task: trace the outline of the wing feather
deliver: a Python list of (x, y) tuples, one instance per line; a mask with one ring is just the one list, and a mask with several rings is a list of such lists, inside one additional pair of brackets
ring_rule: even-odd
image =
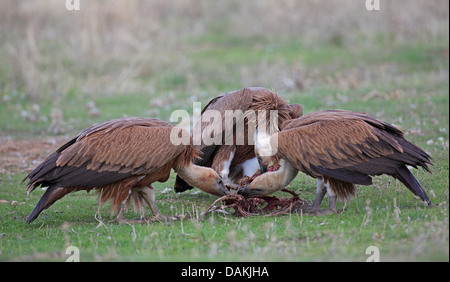
[[(256, 89), (250, 88), (245, 88), (224, 94), (213, 99), (204, 107), (202, 111), (202, 115), (209, 110), (214, 110), (220, 112), (220, 116), (224, 119), (221, 122), (222, 124), (222, 135), (223, 139), (225, 136), (224, 132), (227, 130), (225, 128), (226, 124), (224, 118), (225, 116), (225, 111), (230, 110), (240, 110), (244, 112), (249, 109), (252, 103), (253, 99), (253, 91)], [(202, 159), (197, 161), (197, 164), (202, 165), (207, 165), (215, 151), (216, 151), (217, 145), (208, 145), (202, 144), (197, 147), (202, 152), (201, 157)], [(209, 121), (204, 121), (196, 124), (194, 130), (194, 135), (197, 132), (202, 132), (202, 129), (206, 128), (210, 123)], [(234, 123), (231, 125), (234, 126)]]
[(323, 111), (309, 114), (289, 122), (282, 131), (271, 138), (278, 138), (278, 155), (295, 165), (299, 169), (315, 177), (321, 174), (316, 167), (320, 167), (326, 170), (336, 170), (355, 166), (370, 160), (390, 155), (396, 152), (402, 152), (402, 148), (395, 138), (383, 131), (388, 128), (387, 124), (370, 117), (369, 123), (365, 114), (346, 111), (334, 111)]
[(127, 118), (107, 122), (93, 127), (81, 133), (74, 144), (61, 151), (60, 155), (57, 160), (57, 167), (67, 166), (76, 167), (87, 165), (87, 169), (101, 171), (114, 171), (122, 173), (127, 173), (131, 171), (143, 173), (159, 168), (180, 154), (184, 149), (183, 145), (176, 146), (169, 142), (172, 125), (152, 119), (138, 118)]

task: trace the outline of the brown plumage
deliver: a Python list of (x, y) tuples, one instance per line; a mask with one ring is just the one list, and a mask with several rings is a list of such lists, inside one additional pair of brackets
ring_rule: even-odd
[[(288, 105), (290, 112), (290, 118), (287, 120), (295, 119), (303, 115), (303, 107), (299, 104), (290, 104)], [(281, 127), (284, 125), (280, 124)]]
[[(270, 138), (270, 146), (277, 149), (277, 157), (285, 161), (279, 171), (264, 174), (257, 178), (247, 187), (239, 192), (244, 195), (254, 195), (269, 194), (277, 191), (288, 185), (295, 177), (299, 170), (306, 174), (318, 179), (318, 193), (313, 205), (317, 209), (327, 191), (330, 195), (330, 209), (335, 209), (335, 198), (345, 199), (355, 194), (354, 184), (367, 185), (372, 185), (372, 176), (386, 174), (398, 179), (413, 193), (430, 205), (431, 201), (424, 190), (411, 173), (406, 166), (421, 167), (431, 173), (427, 165), (431, 163), (431, 157), (421, 149), (405, 139), (403, 133), (396, 127), (363, 113), (340, 110), (328, 110), (311, 113), (284, 123), (281, 131)], [(263, 158), (264, 163), (269, 162), (270, 158)]]
[(109, 121), (95, 125), (83, 131), (77, 136), (62, 146), (47, 158), (29, 174), (23, 180), (29, 179), (27, 192), (31, 192), (38, 186), (49, 186), (28, 219), (28, 223), (36, 219), (42, 210), (48, 208), (57, 200), (69, 193), (81, 190), (88, 190), (95, 189), (100, 191), (100, 204), (108, 200), (113, 200), (113, 210), (118, 211), (124, 203), (134, 202), (136, 210), (143, 209), (143, 204), (147, 202), (155, 216), (161, 216), (154, 202), (154, 192), (151, 184), (156, 181), (165, 182), (169, 177), (172, 168), (189, 183), (212, 194), (222, 195), (226, 192), (219, 174), (208, 168), (204, 168), (194, 165), (193, 161), (198, 157), (198, 151), (191, 145), (173, 145), (170, 141), (170, 132), (175, 126), (157, 119), (128, 117)]
[[(258, 126), (259, 111), (265, 111), (265, 120), (270, 122), (270, 110), (278, 110), (278, 128), (287, 120), (301, 116), (303, 111), (301, 105), (295, 104), (289, 106), (287, 101), (283, 99), (274, 92), (264, 88), (258, 87), (252, 87), (242, 89), (224, 94), (213, 99), (206, 105), (202, 111), (202, 122), (197, 123), (194, 130), (194, 135), (200, 132), (204, 134), (211, 122), (205, 115), (211, 110), (219, 111), (222, 121), (222, 136), (221, 145), (214, 144), (208, 145), (203, 142), (195, 147), (201, 151), (201, 159), (196, 160), (196, 164), (213, 168), (216, 171), (223, 177), (225, 183), (230, 186), (233, 186), (232, 181), (236, 182), (245, 175), (252, 176), (259, 167), (254, 151), (253, 138), (254, 131), (250, 130)], [(181, 192), (193, 188), (177, 176), (175, 187), (175, 192)], [(243, 144), (236, 140), (240, 131), (235, 128), (239, 127), (236, 125), (238, 118), (243, 118), (244, 122)], [(232, 111), (235, 113), (242, 113), (228, 125), (226, 122), (226, 111)], [(233, 135), (233, 141), (226, 140), (225, 132), (231, 128)], [(256, 115), (245, 115), (246, 111), (250, 114), (253, 110)]]

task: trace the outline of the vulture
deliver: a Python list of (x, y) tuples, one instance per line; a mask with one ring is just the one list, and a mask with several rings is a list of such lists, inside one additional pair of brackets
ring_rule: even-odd
[[(407, 166), (416, 168), (421, 167), (430, 173), (431, 157), (424, 151), (404, 138), (404, 133), (394, 126), (364, 113), (342, 110), (325, 110), (307, 114), (284, 123), (282, 130), (268, 138), (258, 136), (258, 140), (263, 140), (262, 144), (255, 147), (262, 166), (267, 166), (271, 157), (260, 157), (257, 148), (277, 149), (275, 156), (280, 159), (281, 167), (278, 171), (264, 173), (253, 180), (249, 185), (237, 192), (244, 196), (267, 195), (273, 193), (287, 186), (296, 176), (299, 170), (317, 180), (317, 194), (312, 206), (312, 211), (327, 213), (336, 212), (336, 200), (349, 198), (355, 194), (355, 184), (364, 185), (372, 185), (372, 176), (387, 174), (399, 180), (415, 195), (431, 206), (431, 201), (422, 187), (410, 171)], [(329, 196), (329, 205), (327, 211), (320, 211), (320, 205), (327, 191)]]
[[(220, 113), (222, 128), (222, 132), (216, 132), (213, 134), (219, 134), (219, 142), (211, 144), (205, 144), (203, 138), (201, 144), (195, 147), (201, 151), (200, 158), (195, 163), (199, 165), (213, 168), (223, 179), (226, 187), (233, 188), (238, 188), (235, 183), (244, 176), (252, 176), (261, 168), (255, 155), (254, 145), (249, 141), (254, 141), (252, 128), (254, 129), (258, 126), (259, 117), (258, 113), (263, 112), (261, 116), (269, 123), (265, 126), (271, 126), (270, 113), (271, 110), (277, 110), (277, 125), (274, 131), (278, 131), (280, 126), (286, 121), (301, 116), (303, 112), (301, 105), (297, 104), (289, 105), (287, 101), (283, 99), (274, 92), (261, 87), (249, 87), (224, 94), (213, 99), (204, 107), (201, 113), (201, 118), (194, 127), (194, 134), (198, 133), (205, 134), (205, 130), (207, 130), (211, 123), (208, 117), (209, 111), (216, 111)], [(177, 176), (174, 190), (179, 193), (194, 188), (185, 182), (182, 178)], [(226, 119), (226, 111), (231, 111), (236, 114), (236, 119), (232, 119), (233, 124), (227, 124)], [(231, 129), (233, 133), (233, 140), (227, 144), (225, 139), (226, 135), (225, 131)], [(240, 117), (244, 122), (244, 127), (240, 128), (236, 124)], [(239, 134), (243, 134), (243, 144), (236, 141)], [(247, 115), (253, 111), (257, 114), (255, 116)]]
[(193, 164), (199, 153), (192, 144), (184, 145), (173, 145), (170, 138), (171, 130), (175, 127), (167, 122), (152, 118), (129, 117), (108, 121), (95, 125), (83, 131), (77, 136), (60, 147), (25, 177), (23, 181), (29, 179), (27, 190), (28, 194), (39, 186), (48, 187), (27, 220), (28, 224), (36, 219), (43, 210), (49, 208), (53, 203), (67, 194), (76, 191), (97, 189), (100, 193), (99, 200), (101, 204), (108, 200), (113, 200), (112, 210), (119, 213), (118, 219), (123, 219), (123, 205), (133, 202), (136, 211), (142, 211), (145, 203), (149, 206), (155, 219), (160, 220), (165, 218), (159, 211), (155, 203), (154, 191), (152, 183), (156, 181), (163, 182), (167, 181), (172, 169), (188, 183), (209, 193), (219, 196), (227, 193), (221, 178), (214, 170)]

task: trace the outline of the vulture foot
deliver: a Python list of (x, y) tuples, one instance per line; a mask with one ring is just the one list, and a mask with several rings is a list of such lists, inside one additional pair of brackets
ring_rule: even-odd
[(337, 210), (336, 206), (336, 202), (337, 200), (336, 196), (330, 196), (329, 201), (328, 209), (325, 210), (320, 208), (320, 202), (321, 204), (323, 198), (326, 193), (326, 189), (321, 190), (324, 193), (318, 193), (318, 194), (312, 205), (303, 209), (303, 212), (307, 214), (314, 215), (328, 215), (340, 213), (341, 211)]

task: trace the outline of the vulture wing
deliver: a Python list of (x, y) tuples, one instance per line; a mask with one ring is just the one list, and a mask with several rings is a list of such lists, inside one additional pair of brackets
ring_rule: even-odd
[[(255, 111), (266, 110), (266, 119), (270, 114), (270, 110), (278, 110), (278, 122), (280, 127), (286, 119), (296, 118), (301, 115), (303, 111), (301, 105), (297, 104), (290, 106), (274, 92), (261, 87), (249, 87), (224, 94), (213, 99), (206, 105), (202, 111), (202, 123), (197, 123), (194, 129), (194, 136), (200, 136), (200, 134), (208, 134), (206, 128), (210, 129), (211, 120), (207, 120), (206, 113), (211, 110), (217, 111), (220, 115), (222, 126), (222, 132), (214, 132), (215, 135), (222, 133), (222, 144), (232, 143), (228, 140), (225, 140), (227, 132), (233, 132), (233, 144), (236, 144), (237, 133), (243, 128), (237, 129), (236, 120), (244, 121), (244, 136), (239, 135), (239, 139), (243, 137), (244, 145), (237, 148), (233, 148), (234, 146), (221, 147), (220, 145), (203, 143), (197, 147), (201, 152), (201, 159), (197, 160), (196, 164), (204, 166), (211, 167), (215, 158), (221, 154), (225, 156), (225, 160), (228, 160), (231, 151), (236, 150), (233, 159), (232, 165), (234, 166), (254, 157), (254, 149), (252, 145), (246, 145), (250, 134), (250, 140), (253, 139), (250, 131), (250, 127), (245, 125), (253, 123), (257, 124), (256, 116), (251, 114), (251, 111), (247, 117), (245, 113), (249, 109)], [(181, 192), (193, 188), (185, 182), (178, 176), (174, 187), (176, 192)], [(226, 117), (226, 111), (233, 111), (233, 121), (228, 121)], [(243, 115), (243, 116), (238, 115), (240, 110)], [(219, 157), (219, 161), (224, 160)]]
[(56, 152), (51, 155), (24, 179), (30, 178), (28, 192), (40, 185), (44, 186), (55, 185), (61, 187), (96, 187), (122, 180), (132, 175), (142, 175), (151, 173), (179, 155), (184, 149), (184, 145), (176, 146), (169, 142), (172, 125), (156, 119), (144, 118), (124, 118), (110, 121), (93, 126), (82, 132), (76, 137), (59, 148)]
[[(284, 121), (301, 116), (303, 112), (301, 105), (297, 104), (289, 105), (275, 93), (267, 89), (260, 87), (249, 87), (224, 94), (215, 98), (208, 103), (202, 111), (202, 115), (209, 110), (215, 110), (219, 112), (222, 118), (222, 132), (223, 144), (224, 144), (225, 130), (231, 130), (230, 126), (236, 127), (236, 119), (234, 119), (232, 123), (228, 124), (225, 121), (226, 111), (240, 111), (244, 112), (251, 109), (255, 111), (266, 110), (267, 118), (269, 118), (270, 110), (274, 109), (278, 110), (279, 120), (279, 126), (284, 123)], [(208, 165), (208, 162), (214, 153), (218, 145), (207, 145), (203, 144), (198, 147), (202, 153), (201, 157), (204, 161), (200, 161), (199, 165)], [(207, 120), (202, 122), (201, 128), (203, 129), (211, 123)], [(196, 126), (196, 130), (199, 130), (200, 128)], [(236, 131), (234, 127), (232, 131)]]
[[(226, 126), (224, 118), (225, 116), (225, 111), (230, 110), (240, 110), (244, 112), (248, 110), (253, 100), (253, 95), (252, 91), (259, 89), (257, 88), (245, 88), (235, 91), (226, 93), (211, 100), (203, 109), (201, 113), (203, 118), (206, 111), (210, 110), (214, 110), (219, 112), (222, 119), (222, 138), (224, 138), (225, 126)], [(200, 151), (200, 159), (197, 159), (195, 163), (202, 166), (211, 167), (216, 150), (221, 146), (213, 144), (211, 145), (207, 145), (202, 142), (202, 144), (195, 147)], [(177, 175), (174, 189), (177, 192), (181, 192), (194, 188)], [(201, 124), (197, 123), (194, 128), (194, 136), (201, 136), (203, 130), (212, 122), (207, 120), (202, 120)]]
[[(245, 88), (240, 90), (227, 93), (217, 97), (213, 99), (206, 105), (202, 111), (202, 115), (209, 110), (214, 110), (219, 112), (222, 119), (222, 137), (224, 137), (225, 127), (226, 126), (224, 116), (225, 118), (225, 111), (230, 110), (240, 110), (244, 112), (248, 110), (253, 100), (253, 95), (252, 91), (255, 89), (249, 88)], [(206, 145), (202, 143), (198, 148), (203, 153), (201, 154), (202, 160), (197, 161), (199, 165), (207, 165), (217, 147), (217, 145)], [(199, 130), (204, 128), (210, 124), (210, 121), (205, 120), (201, 124), (201, 128), (197, 128), (198, 124), (195, 130)]]
[(346, 182), (367, 185), (372, 184), (370, 175), (390, 174), (400, 179), (397, 171), (406, 165), (421, 166), (428, 171), (427, 163), (430, 164), (430, 157), (422, 150), (403, 138), (403, 133), (395, 127), (389, 124), (362, 113), (337, 110), (331, 110), (311, 113), (299, 118), (286, 122), (282, 131), (272, 137), (272, 146), (278, 146), (278, 156), (288, 161), (298, 169), (316, 178), (323, 175)]

